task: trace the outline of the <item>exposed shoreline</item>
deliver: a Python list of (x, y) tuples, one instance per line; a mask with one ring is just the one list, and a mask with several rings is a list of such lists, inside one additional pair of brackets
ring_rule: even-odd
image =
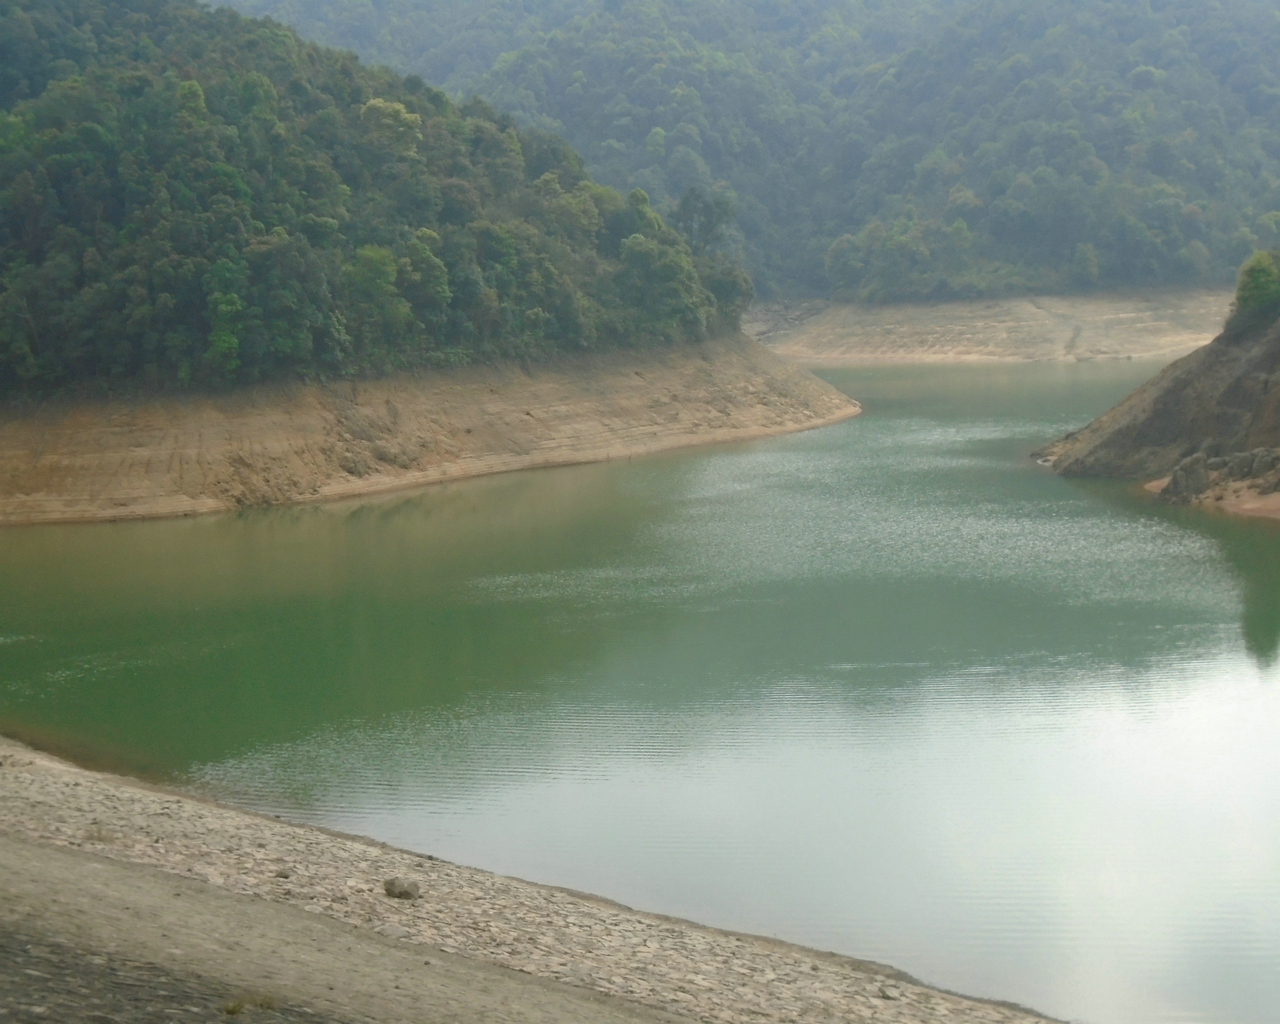
[(677, 348), (567, 356), (543, 367), (478, 367), (355, 383), (261, 387), (225, 396), (54, 405), (30, 414), (0, 414), (0, 525), (152, 518), (351, 498), (507, 471), (609, 460), (704, 444), (755, 439), (827, 425), (859, 414), (859, 405), (826, 383), (743, 335)]
[[(109, 907), (83, 907), (76, 914), (98, 917), (67, 941), (102, 945), (104, 927), (118, 948), (174, 971), (210, 975), (223, 938), (251, 932), (267, 914), (266, 934), (291, 926), (288, 918), (277, 920), (282, 905), (300, 921), (299, 909), (346, 923), (334, 951), (309, 947), (305, 959), (334, 990), (360, 985), (346, 976), (369, 944), (443, 956), (456, 970), (508, 968), (509, 998), (520, 999), (522, 976), (539, 1008), (562, 992), (604, 998), (582, 1020), (687, 1019), (727, 1022), (816, 1022), (839, 1018), (925, 1024), (962, 1021), (1027, 1024), (1048, 1019), (1009, 1004), (972, 999), (930, 988), (889, 967), (756, 936), (742, 935), (626, 908), (598, 897), (503, 877), (315, 827), (291, 824), (125, 778), (90, 771), (0, 737), (0, 858), (25, 867), (0, 871), (0, 905), (22, 909), (27, 925), (47, 928), (70, 921), (75, 885), (42, 887), (39, 848), (89, 867), (101, 857), (130, 866), (134, 912), (113, 918)], [(275, 997), (340, 1012), (366, 1014), (359, 999), (347, 1004), (286, 969), (289, 949), (278, 948), (270, 964), (239, 958), (244, 986), (274, 986)], [(408, 1019), (437, 1019), (436, 972), (416, 969), (397, 983), (418, 1012)], [(384, 878), (409, 877), (423, 887), (419, 900), (391, 899), (381, 891)], [(203, 940), (181, 935), (184, 915), (203, 914)], [(483, 1008), (450, 1006), (459, 1019), (485, 1019)], [(578, 1020), (577, 1011), (559, 1006), (549, 1019)], [(184, 878), (183, 904), (172, 903), (175, 878)], [(143, 899), (168, 913), (135, 912)]]
[[(1262, 495), (1246, 481), (1237, 481), (1215, 487), (1208, 492), (1192, 498), (1186, 503), (1192, 507), (1211, 512), (1241, 517), (1280, 520), (1280, 491)], [(1169, 482), (1170, 477), (1166, 476), (1143, 483), (1142, 489), (1147, 495), (1158, 496)]]
[(837, 367), (929, 363), (999, 363), (1037, 361), (1077, 362), (1097, 359), (1174, 358), (1210, 341), (1220, 330), (1233, 296), (1229, 291), (1157, 291), (1120, 294), (1027, 297), (868, 307), (814, 300), (792, 303), (774, 303), (754, 309), (745, 320), (745, 329), (780, 354), (805, 366)]

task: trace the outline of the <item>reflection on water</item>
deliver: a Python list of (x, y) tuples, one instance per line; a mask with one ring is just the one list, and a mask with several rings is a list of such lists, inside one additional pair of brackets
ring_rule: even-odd
[(1242, 630), (1246, 649), (1265, 666), (1273, 663), (1280, 648), (1280, 529), (1273, 523), (1240, 523), (1224, 522), (1212, 526), (1209, 532), (1219, 535), (1222, 554), (1241, 578), (1243, 603)]
[[(1245, 649), (1262, 666), (1271, 666), (1280, 650), (1280, 522), (1264, 519), (1243, 519), (1197, 509), (1157, 506), (1130, 485), (1081, 481), (1075, 484), (1087, 493), (1130, 509), (1136, 514), (1159, 515), (1180, 527), (1216, 541), (1221, 558), (1235, 573), (1240, 584), (1241, 630)], [(1184, 586), (1195, 586), (1200, 582), (1192, 576), (1183, 580)]]
[(1280, 630), (1280, 530), (1151, 504), (1124, 486), (1063, 482), (1031, 463), (1026, 452), (1110, 404), (1152, 368), (1119, 365), (877, 369), (830, 375), (867, 406), (864, 418), (801, 436), (619, 463), (505, 476), (364, 503), (157, 523), (0, 532), (0, 722), (88, 757), (168, 777), (249, 806), (362, 833), (500, 871), (606, 894), (634, 905), (889, 961), (946, 987), (1006, 998), (1097, 1024), (1272, 1020), (1280, 989), (1280, 688), (1274, 662)]

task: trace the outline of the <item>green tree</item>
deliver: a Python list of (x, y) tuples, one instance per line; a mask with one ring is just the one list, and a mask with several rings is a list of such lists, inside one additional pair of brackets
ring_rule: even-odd
[(672, 218), (673, 225), (683, 234), (695, 256), (702, 256), (709, 248), (724, 240), (726, 232), (734, 217), (733, 199), (731, 193), (722, 189), (713, 191), (695, 184), (685, 191), (678, 204)]
[(1280, 312), (1280, 269), (1276, 261), (1280, 253), (1257, 251), (1240, 267), (1233, 311), (1228, 323), (1234, 326), (1274, 320)]
[[(563, 134), (581, 151), (594, 178), (623, 192), (643, 188), (656, 211), (676, 215), (686, 190), (726, 181), (738, 198), (724, 246), (742, 254), (760, 292), (834, 290), (897, 301), (952, 295), (1138, 286), (1227, 284), (1250, 251), (1280, 244), (1269, 215), (1280, 208), (1280, 24), (1272, 0), (1168, 1), (1146, 4), (1115, 0), (909, 0), (899, 3), (799, 4), (770, 0), (649, 0), (631, 3), (555, 0), (529, 5), (496, 0), (308, 0), (235, 0), (255, 12), (270, 13), (461, 94), (478, 93), (527, 127)], [(846, 275), (829, 275), (823, 257), (841, 237), (858, 238), (875, 221), (886, 228), (885, 248), (865, 267), (877, 280), (851, 286)], [(906, 262), (906, 276), (891, 282), (882, 272), (918, 242), (929, 251)], [(951, 231), (963, 219), (969, 240)]]
[[(698, 338), (707, 324), (722, 330), (733, 322), (732, 308), (718, 318), (715, 297), (699, 281), (690, 250), (637, 189), (627, 197), (592, 181), (571, 145), (544, 130), (520, 131), (515, 120), (476, 100), (460, 106), (420, 79), (362, 65), (352, 55), (306, 43), (284, 27), (181, 0), (9, 0), (0, 9), (0, 395), (85, 386), (232, 386), (273, 377), (372, 374), (408, 366), (508, 358), (541, 359), (562, 348)], [(623, 260), (623, 240), (638, 234), (657, 246), (645, 287), (621, 288), (619, 281), (644, 278), (640, 262)], [(731, 307), (741, 300), (730, 288), (717, 286)], [(661, 286), (661, 266), (679, 270)]]

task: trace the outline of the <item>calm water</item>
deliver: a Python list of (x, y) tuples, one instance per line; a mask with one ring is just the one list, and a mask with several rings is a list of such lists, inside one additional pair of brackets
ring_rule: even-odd
[(504, 476), (368, 503), (154, 523), (0, 531), (0, 724), (101, 764), (170, 778), (245, 805), (354, 832), (522, 877), (594, 891), (640, 907), (887, 961), (948, 988), (1011, 999), (1094, 1024), (1276, 1022), (1280, 1000), (1280, 529), (1153, 507), (1119, 487), (1062, 482), (1025, 458), (1032, 446), (1098, 413), (1153, 370), (1149, 365), (883, 369), (828, 374), (867, 406), (863, 418), (805, 435), (620, 463)]

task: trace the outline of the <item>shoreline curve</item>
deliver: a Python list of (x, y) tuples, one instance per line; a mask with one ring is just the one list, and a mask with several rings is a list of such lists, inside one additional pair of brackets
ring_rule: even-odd
[[(0, 927), (14, 914), (49, 940), (146, 960), (173, 972), (270, 992), (274, 997), (364, 1019), (435, 1019), (446, 1004), (452, 1020), (508, 1020), (494, 1011), (494, 986), (503, 986), (501, 1005), (513, 1020), (596, 1021), (720, 1021), (726, 1024), (817, 1024), (837, 1018), (916, 1024), (1038, 1024), (1052, 1019), (1009, 1003), (967, 997), (928, 986), (889, 966), (628, 908), (604, 898), (464, 867), (364, 838), (229, 807), (190, 793), (88, 770), (0, 736), (0, 907)], [(424, 964), (371, 992), (362, 971), (404, 952), (403, 963)], [(384, 895), (382, 881), (395, 875), (420, 883), (421, 897), (409, 900)], [(317, 920), (333, 931), (332, 941), (293, 933)]]
[(361, 497), (509, 471), (603, 461), (701, 445), (756, 439), (829, 425), (860, 414), (859, 404), (816, 376), (741, 334), (687, 346), (566, 356), (546, 365), (473, 367), (338, 384), (262, 386), (227, 395), (53, 404), (32, 413), (0, 412), (0, 525), (105, 521), (179, 516)]

